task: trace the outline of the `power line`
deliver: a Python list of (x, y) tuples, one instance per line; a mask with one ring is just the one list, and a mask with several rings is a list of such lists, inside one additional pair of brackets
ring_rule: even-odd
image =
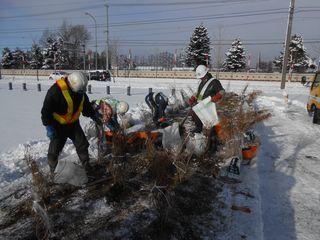
[(214, 19), (223, 18), (227, 18), (247, 16), (263, 15), (274, 14), (283, 13), (287, 13), (286, 8), (275, 8), (277, 9), (260, 10), (250, 11), (236, 12), (217, 14), (203, 15), (199, 16), (187, 17), (165, 18), (159, 19), (154, 19), (139, 21), (122, 22), (118, 23), (110, 24), (114, 27), (125, 26), (140, 24), (145, 24), (164, 23), (179, 22), (183, 21), (183, 22), (187, 21), (202, 20)]
[[(216, 2), (211, 1), (189, 2), (171, 2), (163, 3), (165, 2), (159, 3), (125, 3), (111, 4), (111, 6), (128, 6), (126, 7), (133, 6), (160, 6), (183, 5), (204, 5), (206, 4), (212, 6), (224, 6), (227, 4), (241, 4), (249, 2), (253, 2), (249, 0), (245, 0), (239, 1), (240, 0), (235, 0), (231, 2), (223, 1), (214, 1)], [(100, 4), (92, 5), (92, 4), (76, 8), (70, 8), (68, 9), (64, 8), (59, 10), (47, 12), (38, 13), (21, 15), (11, 16), (1, 16), (0, 19), (6, 20), (10, 19), (16, 21), (22, 18), (38, 17), (56, 14), (66, 13), (86, 10), (91, 9), (102, 8), (102, 1)], [(110, 15), (113, 16), (125, 16), (141, 14), (145, 14), (153, 12), (154, 13), (161, 12), (178, 11), (182, 9), (170, 9), (168, 10), (148, 11), (137, 13), (115, 14)], [(298, 9), (309, 9), (308, 11), (312, 12), (313, 11), (317, 12), (319, 7), (313, 7), (310, 6), (306, 7), (302, 7)], [(40, 5), (33, 5), (33, 6), (28, 5), (23, 7), (24, 8), (29, 7), (34, 8)], [(60, 4), (48, 4), (46, 5), (41, 5), (42, 6), (54, 6)], [(5, 11), (9, 8), (0, 8)], [(59, 19), (58, 17), (56, 18), (48, 18), (51, 19)], [(106, 16), (100, 15), (99, 18)], [(79, 2), (70, 2), (75, 4)], [(21, 6), (16, 7), (17, 8), (22, 8)], [(301, 13), (301, 10), (296, 11)], [(75, 18), (81, 18), (79, 17), (72, 17)], [(203, 7), (197, 7), (202, 9)], [(191, 8), (185, 8), (186, 10)], [(191, 9), (195, 9), (194, 7)]]
[[(198, 20), (195, 18), (199, 18), (199, 20), (211, 19), (222, 18), (228, 18), (246, 16), (266, 15), (271, 14), (283, 13), (287, 13), (287, 11), (283, 11), (283, 12), (280, 10), (288, 10), (285, 8), (279, 8), (275, 9), (259, 10), (251, 11), (239, 12), (225, 13), (213, 15), (205, 15), (189, 17), (168, 18), (138, 21), (123, 22), (117, 23), (113, 23), (112, 25), (113, 27), (125, 25), (126, 26), (130, 25), (134, 25), (148, 23), (158, 23), (175, 22), (184, 21), (189, 19), (193, 21), (194, 20)], [(320, 8), (318, 9), (307, 10), (303, 9), (296, 11), (297, 13), (302, 12), (300, 13), (307, 12), (319, 12)], [(260, 21), (255, 21), (258, 22), (262, 22), (267, 21), (269, 20), (264, 20)], [(281, 18), (277, 18), (277, 20), (279, 19), (283, 19)], [(248, 15), (245, 14), (248, 13)], [(248, 24), (250, 23), (245, 23)]]
[[(152, 20), (136, 21), (126, 22), (116, 23), (109, 25), (112, 27), (120, 27), (134, 25), (155, 24), (163, 23), (182, 22), (200, 20), (208, 20), (217, 19), (232, 18), (245, 17), (256, 16), (267, 15), (282, 14), (286, 14), (288, 9), (284, 8), (279, 8), (277, 9), (262, 10), (254, 11), (238, 12), (228, 13), (213, 15), (208, 15), (200, 16), (188, 17), (174, 18), (156, 19)], [(315, 10), (301, 10), (298, 12), (319, 12), (320, 10), (313, 9)]]
[[(224, 0), (214, 1), (210, 0), (212, 1), (198, 1), (196, 2), (192, 1), (186, 2), (188, 1), (178, 2), (170, 2), (144, 3), (118, 3), (110, 4), (111, 7), (121, 7), (146, 6), (169, 6), (176, 5), (174, 6), (183, 5), (191, 5), (210, 4), (215, 4), (222, 3), (224, 4), (229, 3), (244, 2), (242, 3), (249, 2), (253, 2), (249, 0), (241, 0), (243, 1), (235, 0)], [(259, 0), (261, 1), (263, 0)]]
[[(175, 12), (183, 10), (190, 10), (208, 8), (207, 6), (202, 6), (200, 7), (193, 7), (174, 9), (159, 10), (153, 11), (147, 11), (134, 13), (130, 12), (132, 13), (114, 14), (109, 14), (109, 16), (132, 16), (144, 14), (151, 14), (165, 12)], [(61, 17), (54, 17), (50, 18), (42, 18), (45, 20), (54, 20), (61, 19)], [(23, 19), (19, 18), (17, 19), (9, 19), (12, 21), (26, 21)], [(107, 16), (103, 15), (97, 15), (96, 18), (104, 18)], [(79, 17), (70, 17), (70, 19), (83, 19), (83, 17)], [(43, 16), (34, 16), (36, 18), (41, 17)], [(35, 19), (38, 20), (40, 19)]]
[(27, 18), (31, 17), (44, 16), (56, 14), (66, 13), (80, 11), (84, 11), (90, 9), (95, 9), (103, 7), (103, 5), (101, 4), (96, 5), (98, 4), (92, 5), (92, 4), (88, 6), (74, 8), (70, 9), (64, 9), (47, 12), (38, 13), (36, 14), (29, 14), (13, 16), (0, 16), (0, 19), (4, 19), (21, 18)]
[[(157, 6), (161, 5), (165, 6), (178, 5), (185, 5), (185, 3), (183, 2), (162, 2), (161, 4), (157, 3), (121, 3), (109, 4), (109, 6), (114, 7), (118, 7), (137, 6)], [(0, 7), (0, 10), (4, 10), (5, 11), (10, 10), (14, 10), (22, 8), (25, 9), (31, 8), (33, 9), (39, 7), (46, 7), (61, 6), (61, 4), (59, 3), (49, 3), (47, 4), (32, 4), (15, 6), (5, 7)], [(210, 5), (214, 4), (224, 5), (230, 3), (228, 4), (242, 3), (250, 1), (250, 0), (235, 0), (230, 2), (224, 1), (202, 1), (198, 3), (194, 2), (187, 2), (187, 5), (191, 4), (195, 5), (196, 4), (202, 4), (200, 5), (206, 4), (210, 4)], [(71, 5), (88, 4), (87, 0), (80, 1), (82, 0), (76, 0), (78, 1), (68, 2), (65, 4)], [(106, 2), (103, 0), (95, 0), (95, 3), (100, 2), (98, 3), (103, 4)]]
[[(123, 40), (125, 41), (119, 41), (116, 43), (120, 46), (173, 46), (171, 47), (178, 46), (185, 46), (188, 44), (185, 42), (175, 42), (177, 43), (170, 42), (148, 41), (141, 40), (131, 41)], [(282, 45), (283, 41), (271, 41), (258, 42), (258, 41), (253, 39), (247, 42), (245, 41), (247, 40), (243, 39), (242, 38), (243, 46), (254, 46), (275, 45)], [(219, 43), (211, 43), (210, 46), (230, 46), (233, 41), (234, 40), (223, 40)], [(311, 44), (320, 43), (320, 39), (307, 39), (302, 43), (307, 44)], [(21, 45), (17, 48), (22, 49), (30, 49), (30, 46), (29, 48), (25, 45)], [(95, 47), (95, 44), (87, 44), (87, 47)], [(103, 47), (105, 46), (102, 41), (101, 43), (103, 44), (98, 44), (99, 47)]]
[[(109, 6), (114, 7), (127, 7), (138, 6), (136, 7), (145, 6), (163, 6), (182, 5), (203, 5), (205, 4), (210, 5), (214, 5), (220, 3), (226, 4), (239, 3), (243, 3), (253, 1), (251, 0), (234, 0), (230, 2), (230, 1), (221, 0), (219, 1), (210, 1), (188, 2), (172, 2), (150, 3), (123, 3), (109, 4)], [(75, 8), (71, 8), (67, 9), (65, 7), (62, 9), (54, 11), (45, 12), (34, 14), (30, 14), (11, 16), (1, 16), (0, 19), (25, 18), (40, 16), (44, 16), (49, 15), (65, 13), (85, 10), (104, 7), (102, 2), (97, 5), (92, 5), (92, 4), (85, 6)], [(6, 11), (6, 8), (2, 8), (2, 10)]]
[[(284, 9), (285, 8), (279, 8), (275, 9), (261, 10), (251, 11), (237, 12), (227, 13), (212, 15), (197, 16), (191, 17), (185, 17), (167, 18), (148, 20), (138, 21), (122, 22), (118, 23), (110, 24), (111, 27), (128, 26), (133, 25), (154, 24), (159, 23), (168, 23), (185, 21), (204, 20), (222, 18), (243, 17), (259, 15), (267, 15), (272, 14), (287, 13), (284, 11), (280, 11)], [(0, 31), (0, 33), (14, 33), (31, 32), (36, 31), (34, 32), (40, 31), (47, 30), (43, 28), (22, 28), (24, 29), (20, 29), (8, 30)], [(105, 27), (105, 24), (98, 24), (98, 27)]]
[[(47, 7), (45, 8), (56, 6), (60, 6), (61, 8), (61, 3), (47, 3), (45, 4), (36, 4), (20, 5), (19, 3), (19, 6), (1, 7), (0, 6), (0, 10), (4, 10), (5, 11), (13, 9), (14, 10), (22, 8), (23, 9), (33, 8), (32, 9), (39, 7)], [(66, 3), (69, 5), (75, 5), (84, 4), (88, 4), (88, 1), (86, 0), (76, 0), (78, 1), (68, 2)], [(105, 2), (102, 0), (100, 0), (101, 4), (102, 4)], [(99, 0), (95, 0), (95, 2), (99, 2)]]
[[(241, 23), (225, 25), (222, 26), (225, 28), (230, 28), (239, 26), (250, 25), (258, 24), (263, 23), (267, 23), (278, 20), (283, 20), (285, 17), (286, 16), (279, 18), (274, 18), (257, 21), (253, 21)], [(169, 29), (167, 27), (163, 28), (156, 28), (157, 32), (153, 32), (152, 35), (160, 35), (174, 33), (182, 33), (191, 32), (191, 28), (195, 26), (192, 26), (188, 27), (182, 27), (184, 28), (179, 27), (174, 31), (167, 31), (163, 32), (158, 30), (165, 30)], [(127, 31), (132, 30), (136, 32), (139, 31), (149, 31), (149, 30), (153, 31), (156, 29), (152, 28), (149, 28), (145, 29), (129, 29), (125, 31)], [(139, 34), (131, 34), (127, 35), (121, 35), (122, 38), (138, 36), (142, 36)], [(181, 29), (187, 29), (182, 31)], [(114, 31), (112, 32), (116, 32), (118, 31)], [(121, 31), (120, 31), (118, 32), (123, 32)]]
[[(257, 10), (253, 11), (237, 12), (218, 14), (214, 15), (194, 16), (195, 17), (171, 18), (158, 19), (137, 21), (123, 22), (111, 24), (112, 27), (126, 26), (133, 25), (164, 23), (173, 22), (187, 21), (202, 20), (206, 20), (213, 19), (231, 17), (229, 18), (236, 17), (242, 17), (260, 15), (259, 12), (263, 15), (282, 13), (287, 13), (280, 10), (288, 10), (285, 8), (276, 8), (278, 9)], [(34, 14), (6, 17), (0, 17), (0, 19), (4, 19), (9, 18), (9, 19), (14, 18), (14, 20), (24, 17), (29, 17), (34, 16), (32, 17), (44, 16), (49, 13), (41, 13), (39, 14)], [(87, 7), (81, 7), (79, 8), (66, 10), (53, 11), (52, 14), (61, 13), (72, 11), (83, 10), (87, 10)], [(296, 11), (297, 13), (302, 12), (319, 12), (320, 9), (309, 9), (299, 8), (301, 9)], [(91, 4), (89, 8), (100, 8), (102, 5), (98, 5), (92, 6)], [(268, 12), (270, 11), (277, 11), (275, 12)], [(100, 17), (106, 17), (104, 16), (97, 16)], [(171, 11), (177, 11), (176, 9)], [(54, 19), (56, 18), (51, 18)]]
[[(184, 40), (171, 40), (167, 39), (163, 40), (159, 39), (154, 40), (150, 39), (132, 39), (130, 40), (119, 40), (115, 41), (116, 45), (118, 43), (130, 43), (137, 44), (135, 43), (150, 44), (156, 43), (159, 44), (181, 44), (185, 45), (188, 44), (189, 40), (188, 39)], [(278, 42), (276, 43), (281, 43), (282, 41), (283, 40), (279, 38), (275, 39), (245, 39), (241, 38), (242, 41), (246, 43), (251, 42), (253, 42), (257, 44), (259, 43), (263, 43), (267, 42), (268, 44)], [(317, 37), (313, 38), (306, 38), (304, 39), (304, 43), (311, 43), (315, 42), (320, 41), (320, 37)], [(220, 42), (224, 42), (224, 43), (228, 44), (232, 43), (235, 39), (221, 39)], [(106, 39), (98, 39), (99, 44), (100, 43), (104, 43)], [(86, 45), (90, 45), (94, 43), (94, 41), (88, 41)], [(215, 40), (212, 43), (213, 45), (217, 45)]]
[[(130, 40), (120, 40), (117, 42), (151, 42), (151, 43), (155, 42), (178, 43), (182, 43), (189, 42), (189, 39), (185, 40), (181, 40), (159, 39), (153, 40), (155, 39), (132, 39)], [(264, 41), (280, 41), (284, 40), (279, 38), (265, 39), (247, 39), (241, 38), (241, 41), (245, 42), (249, 42), (251, 41), (255, 42)], [(305, 37), (304, 42), (309, 41), (320, 41), (320, 38), (316, 37), (314, 38), (306, 38)], [(222, 41), (227, 42), (231, 42), (235, 40), (233, 39), (219, 39)], [(98, 39), (98, 42), (102, 42), (106, 40), (105, 39)]]

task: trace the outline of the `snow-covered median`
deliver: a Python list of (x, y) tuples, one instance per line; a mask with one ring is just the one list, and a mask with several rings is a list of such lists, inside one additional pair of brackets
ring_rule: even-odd
[[(256, 240), (261, 239), (270, 240), (277, 239), (318, 240), (320, 235), (320, 197), (319, 193), (320, 183), (320, 125), (313, 125), (305, 109), (308, 93), (308, 89), (298, 84), (287, 85), (290, 99), (288, 106), (284, 100), (278, 83), (260, 82), (254, 82), (249, 85), (248, 91), (255, 90), (262, 90), (263, 94), (258, 100), (258, 105), (272, 110), (272, 117), (267, 121), (258, 125), (256, 129), (260, 137), (261, 145), (258, 155), (251, 166), (243, 166), (239, 184), (226, 184), (221, 194), (227, 205), (226, 215), (229, 220), (224, 233), (218, 239), (249, 239)], [(17, 199), (22, 194), (25, 180), (27, 167), (24, 161), (24, 155), (27, 144), (31, 145), (31, 153), (37, 160), (43, 168), (47, 169), (46, 155), (49, 142), (46, 138), (44, 130), (40, 120), (40, 111), (45, 92), (38, 93), (35, 86), (24, 93), (20, 86), (11, 91), (7, 90), (7, 79), (0, 84), (1, 123), (0, 128), (1, 135), (0, 140), (0, 200), (16, 190)], [(128, 101), (132, 107), (132, 114), (138, 114), (139, 110), (134, 108), (137, 103), (143, 101), (148, 87), (160, 88), (168, 94), (171, 84), (181, 87), (194, 86), (192, 82), (182, 83), (182, 81), (157, 80), (157, 83), (151, 83), (156, 79), (138, 80), (119, 79), (114, 96)], [(240, 92), (246, 83), (237, 81), (222, 81), (224, 87), (228, 90)], [(93, 83), (93, 94), (90, 98), (105, 96), (105, 83)], [(75, 153), (74, 146), (68, 141), (61, 156)], [(136, 92), (131, 96), (126, 96), (124, 86), (136, 84)], [(241, 211), (229, 210), (234, 205), (248, 207), (252, 212), (246, 213)], [(102, 202), (96, 202), (99, 206), (94, 208), (93, 214), (97, 213), (97, 209), (106, 208)], [(94, 147), (90, 147), (91, 154), (95, 154)], [(109, 213), (110, 208), (102, 210)], [(87, 120), (83, 120), (82, 124), (86, 124)], [(52, 83), (47, 83), (47, 87)]]

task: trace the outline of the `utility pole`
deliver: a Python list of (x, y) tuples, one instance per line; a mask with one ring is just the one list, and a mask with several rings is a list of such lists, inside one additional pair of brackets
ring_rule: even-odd
[(83, 69), (85, 72), (86, 68), (86, 60), (85, 62), (86, 58), (85, 45), (84, 43), (83, 46)]
[(85, 12), (85, 15), (87, 15), (93, 19), (95, 26), (95, 68), (97, 71), (97, 66), (98, 54), (97, 45), (98, 47), (97, 42), (97, 24), (96, 19), (93, 15), (88, 12)]
[(106, 26), (107, 30), (106, 28), (106, 69), (108, 72), (109, 68), (109, 19), (108, 10), (109, 6), (107, 2), (106, 1), (105, 7), (106, 5), (106, 15), (107, 19)]
[(261, 62), (261, 53), (259, 50), (258, 57), (258, 61), (256, 65), (256, 72), (260, 72)]
[(288, 21), (287, 26), (286, 38), (285, 45), (285, 49), (283, 59), (282, 72), (281, 89), (285, 89), (286, 76), (288, 60), (289, 52), (289, 44), (290, 46), (292, 27), (293, 17), (295, 6), (295, 0), (291, 0), (289, 11)]

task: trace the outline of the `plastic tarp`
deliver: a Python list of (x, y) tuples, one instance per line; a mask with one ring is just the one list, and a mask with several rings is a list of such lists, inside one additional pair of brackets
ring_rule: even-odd
[(77, 163), (74, 162), (67, 158), (66, 158), (59, 160), (56, 169), (55, 168), (54, 182), (60, 184), (70, 184), (76, 186), (80, 186), (88, 182), (88, 178), (85, 170), (82, 166)]
[(195, 133), (195, 134), (192, 138), (191, 136), (189, 140), (187, 143), (187, 147), (188, 151), (189, 151), (193, 152), (196, 156), (200, 156), (205, 153), (206, 148), (207, 144), (207, 138), (201, 133)]
[(179, 130), (179, 123), (176, 122), (172, 124), (172, 125), (158, 131), (161, 132), (163, 134), (162, 138), (162, 142), (163, 148), (172, 148), (179, 147), (182, 143), (182, 141)]
[(128, 134), (136, 132), (145, 130), (145, 124), (137, 124), (125, 130), (125, 133)]
[(218, 116), (217, 114), (216, 107), (215, 103), (211, 101), (211, 97), (207, 97), (207, 98), (201, 101), (196, 105), (192, 108), (195, 113), (199, 118), (203, 124), (206, 128), (209, 128), (218, 124), (219, 122)]

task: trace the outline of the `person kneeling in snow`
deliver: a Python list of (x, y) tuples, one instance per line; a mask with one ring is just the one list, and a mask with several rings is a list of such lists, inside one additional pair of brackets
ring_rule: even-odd
[[(205, 99), (210, 96), (211, 97), (211, 101), (216, 103), (217, 102), (222, 98), (225, 92), (225, 91), (220, 82), (220, 81), (212, 77), (212, 75), (208, 72), (208, 68), (207, 67), (203, 65), (199, 65), (196, 69), (196, 77), (197, 79), (201, 79), (201, 81), (198, 87), (197, 94), (192, 96), (188, 101), (190, 106), (194, 106), (197, 102), (202, 100)], [(193, 112), (192, 111), (192, 115), (193, 121), (194, 121), (196, 126), (194, 130), (193, 131), (194, 133), (198, 133), (202, 132), (203, 126), (202, 122), (201, 121), (197, 115)]]
[(128, 111), (129, 107), (128, 103), (124, 101), (120, 101), (112, 98), (104, 97), (106, 98), (99, 99), (95, 101), (93, 101), (93, 106), (96, 112), (98, 112), (101, 117), (102, 123), (107, 127), (109, 131), (114, 131), (119, 130), (120, 126), (118, 122), (118, 114), (121, 115), (125, 114)]
[(89, 161), (89, 155), (88, 150), (89, 144), (79, 122), (79, 118), (81, 113), (85, 116), (93, 119), (97, 124), (102, 125), (102, 123), (100, 119), (96, 117), (95, 112), (86, 94), (87, 78), (82, 72), (73, 72), (65, 78), (58, 79), (55, 84), (51, 86), (46, 95), (41, 112), (42, 123), (46, 128), (50, 143), (48, 151), (48, 162), (51, 174), (53, 174), (58, 162), (58, 157), (64, 146), (68, 137), (72, 140), (80, 160), (86, 171), (90, 172), (91, 168)]
[(153, 122), (157, 125), (155, 126), (159, 126), (166, 121), (165, 116), (165, 110), (168, 105), (168, 98), (161, 92), (150, 92), (145, 98), (145, 102), (146, 102), (148, 106), (151, 110), (153, 117)]

